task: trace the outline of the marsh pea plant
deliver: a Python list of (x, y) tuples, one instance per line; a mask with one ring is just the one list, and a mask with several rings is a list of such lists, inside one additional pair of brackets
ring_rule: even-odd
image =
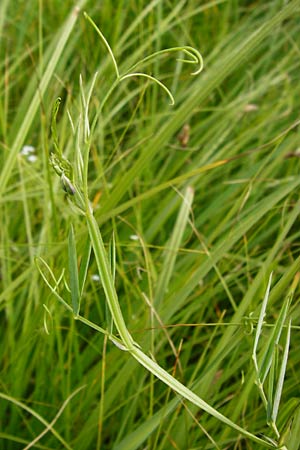
[[(86, 18), (95, 30), (110, 55), (115, 73), (115, 79), (102, 100), (95, 116), (91, 122), (89, 116), (89, 106), (97, 75), (96, 73), (87, 94), (80, 77), (81, 111), (77, 122), (71, 121), (71, 129), (74, 134), (76, 144), (72, 155), (67, 159), (64, 155), (59, 142), (56, 126), (57, 115), (62, 99), (57, 99), (53, 107), (51, 122), (51, 130), (53, 142), (53, 148), (50, 156), (49, 163), (59, 177), (70, 207), (74, 213), (83, 216), (87, 226), (89, 239), (81, 259), (81, 264), (78, 270), (76, 240), (73, 224), (70, 226), (68, 242), (69, 276), (70, 283), (69, 288), (71, 299), (71, 305), (58, 293), (58, 286), (64, 281), (64, 272), (57, 279), (44, 259), (38, 257), (37, 262), (38, 268), (44, 280), (54, 295), (64, 306), (68, 310), (73, 313), (75, 319), (102, 333), (121, 350), (127, 352), (151, 373), (174, 391), (182, 398), (188, 400), (224, 424), (232, 428), (238, 433), (266, 448), (286, 448), (276, 442), (264, 437), (258, 437), (232, 421), (210, 405), (165, 370), (144, 352), (142, 348), (134, 341), (126, 325), (120, 305), (115, 286), (115, 246), (113, 237), (106, 250), (98, 224), (93, 213), (92, 203), (89, 198), (88, 179), (89, 157), (94, 129), (106, 103), (121, 83), (132, 77), (140, 77), (154, 83), (166, 93), (172, 106), (175, 100), (167, 86), (154, 76), (141, 72), (138, 68), (163, 55), (174, 53), (179, 53), (185, 56), (179, 60), (184, 63), (196, 65), (196, 69), (191, 75), (197, 75), (202, 71), (203, 61), (199, 52), (193, 48), (188, 46), (170, 48), (156, 52), (141, 60), (130, 68), (124, 73), (120, 72), (115, 56), (109, 44), (100, 30), (91, 18), (85, 13)], [(112, 319), (112, 325), (109, 330), (105, 329), (83, 317), (80, 313), (80, 305), (86, 281), (91, 252), (93, 251), (106, 300)], [(192, 195), (189, 190), (187, 196)]]

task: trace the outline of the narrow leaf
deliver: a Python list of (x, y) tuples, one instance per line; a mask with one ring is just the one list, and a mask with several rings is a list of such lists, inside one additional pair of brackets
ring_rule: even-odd
[[(112, 278), (114, 284), (115, 282), (116, 262), (116, 253), (115, 240), (115, 236), (113, 232), (110, 242), (109, 241), (108, 257), (111, 270)], [(107, 301), (106, 303), (106, 322), (111, 335), (113, 331), (113, 319), (108, 306)]]
[(56, 127), (57, 115), (60, 107), (61, 101), (61, 97), (58, 97), (54, 103), (52, 110), (51, 119), (51, 132), (53, 143), (55, 149), (57, 154), (61, 157), (62, 153), (59, 146), (57, 132), (57, 125)]
[(109, 245), (109, 254), (108, 252), (109, 261), (111, 269), (113, 280), (115, 283), (116, 264), (116, 253), (115, 236), (113, 232)]
[[(56, 280), (53, 273), (48, 265), (40, 256), (35, 259), (35, 263), (38, 270), (46, 284), (54, 295), (65, 307), (67, 309), (72, 312), (72, 309), (68, 303), (57, 293), (57, 288), (64, 274), (64, 271), (58, 280)], [(43, 272), (39, 264), (40, 263), (41, 263), (46, 267), (49, 272), (55, 283), (55, 287), (52, 286)]]
[(79, 313), (80, 307), (80, 301), (81, 295), (80, 297), (79, 280), (78, 273), (77, 256), (75, 238), (74, 231), (71, 223), (68, 240), (68, 251), (69, 265), (70, 283), (71, 297), (73, 308), (74, 315), (77, 317)]
[(271, 418), (273, 423), (275, 424), (277, 418), (279, 406), (280, 401), (283, 387), (284, 380), (286, 369), (288, 357), (290, 340), (291, 330), (291, 319), (288, 324), (286, 340), (283, 356), (283, 358), (281, 366), (275, 394), (273, 408)]
[(79, 281), (80, 297), (82, 297), (83, 292), (85, 283), (86, 281), (88, 268), (90, 259), (91, 251), (91, 244), (90, 239), (87, 239), (83, 254), (81, 261), (79, 272)]
[(269, 425), (272, 421), (272, 417), (271, 419), (272, 413), (273, 404), (274, 392), (274, 388), (276, 381), (276, 371), (278, 364), (278, 350), (276, 347), (276, 351), (273, 360), (272, 358), (272, 362), (268, 379), (268, 385), (267, 406), (267, 422)]
[(291, 287), (287, 295), (282, 307), (275, 325), (273, 329), (267, 346), (262, 358), (259, 371), (259, 378), (263, 384), (269, 372), (269, 371), (274, 353), (274, 347), (278, 344), (280, 337), (286, 318), (291, 301), (293, 297), (294, 292), (299, 280), (299, 273), (297, 273), (295, 277)]
[(261, 333), (262, 328), (263, 326), (266, 308), (269, 297), (271, 284), (272, 280), (272, 274), (271, 272), (269, 279), (267, 288), (262, 305), (258, 320), (253, 348), (252, 357), (257, 375), (258, 373), (257, 352), (258, 343)]

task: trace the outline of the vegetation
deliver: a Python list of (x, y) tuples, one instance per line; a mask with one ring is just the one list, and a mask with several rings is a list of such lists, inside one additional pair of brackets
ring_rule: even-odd
[(79, 1), (75, 7), (72, 1), (3, 2), (0, 6), (0, 160), (0, 249), (1, 261), (0, 322), (0, 449), (106, 449), (123, 450), (148, 449), (300, 449), (299, 355), (299, 187), (299, 28), (300, 0), (263, 2), (228, 0), (202, 1)]

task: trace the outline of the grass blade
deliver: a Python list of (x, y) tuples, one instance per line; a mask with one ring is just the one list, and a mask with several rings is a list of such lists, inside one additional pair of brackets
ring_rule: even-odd
[(185, 230), (189, 215), (191, 211), (191, 207), (194, 195), (194, 190), (190, 187), (188, 187), (185, 192), (183, 196), (183, 202), (178, 215), (173, 231), (173, 233), (169, 241), (166, 245), (166, 254), (163, 265), (161, 273), (158, 280), (157, 285), (156, 291), (154, 299), (154, 305), (158, 305), (162, 300), (164, 295), (168, 288), (169, 284), (173, 271), (179, 247), (182, 240), (183, 234)]
[(272, 274), (271, 272), (269, 279), (267, 288), (261, 308), (260, 312), (256, 329), (255, 338), (253, 348), (252, 357), (254, 364), (255, 370), (258, 376), (259, 368), (258, 370), (257, 355), (257, 351), (258, 343), (261, 333), (263, 325), (266, 312), (266, 309), (269, 297), (271, 284), (272, 280)]
[(0, 9), (0, 43), (3, 35), (3, 29), (5, 21), (6, 12), (9, 2), (9, 0), (4, 0), (1, 2)]
[(300, 448), (300, 442), (299, 438), (300, 434), (300, 407), (299, 405), (294, 415), (291, 427), (287, 431), (290, 435), (287, 445), (288, 446), (288, 450), (299, 450)]
[[(71, 450), (73, 450), (72, 449), (59, 433), (53, 428), (53, 424), (44, 419), (43, 417), (31, 408), (29, 407), (25, 404), (14, 398), (10, 396), (0, 392), (0, 398), (14, 404), (36, 418), (41, 423), (46, 426), (47, 431), (51, 431), (51, 432), (56, 438), (66, 449)], [(78, 391), (77, 389), (76, 394)]]
[(277, 346), (279, 341), (280, 336), (282, 332), (287, 315), (289, 307), (293, 297), (295, 289), (298, 283), (299, 279), (299, 274), (297, 274), (289, 291), (284, 302), (275, 325), (273, 329), (268, 343), (265, 351), (263, 354), (260, 365), (258, 375), (261, 382), (263, 384), (269, 372), (270, 367), (273, 359), (275, 346)]
[(273, 424), (276, 424), (277, 417), (278, 413), (280, 400), (281, 398), (284, 380), (287, 364), (289, 349), (290, 344), (291, 328), (291, 319), (288, 324), (287, 330), (286, 341), (280, 371), (276, 389), (274, 399), (273, 407), (271, 415), (271, 420)]

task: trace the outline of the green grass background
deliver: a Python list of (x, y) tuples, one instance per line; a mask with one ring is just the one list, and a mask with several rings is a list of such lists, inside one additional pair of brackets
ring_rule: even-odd
[[(271, 271), (273, 276), (266, 320), (270, 327), (264, 327), (259, 347), (262, 351), (299, 267), (299, 211), (300, 1), (258, 1), (162, 1), (126, 0), (81, 1), (79, 12), (71, 1), (35, 0), (31, 2), (2, 0), (0, 7), (0, 226), (1, 285), (0, 300), (0, 450), (25, 449), (47, 427), (40, 419), (55, 423), (34, 446), (43, 449), (181, 449), (255, 449), (260, 447), (179, 397), (101, 334), (79, 322), (59, 304), (42, 279), (34, 260), (40, 255), (58, 278), (65, 268), (66, 283), (61, 283), (59, 293), (69, 304), (68, 237), (70, 222), (74, 224), (78, 257), (82, 255), (89, 235), (84, 219), (71, 212), (60, 184), (47, 161), (53, 145), (50, 133), (51, 111), (56, 97), (63, 97), (57, 125), (60, 144), (66, 156), (73, 154), (74, 140), (68, 113), (76, 123), (80, 109), (79, 75), (87, 90), (96, 71), (98, 75), (91, 101), (90, 118), (94, 118), (115, 77), (111, 60), (101, 40), (81, 12), (86, 10), (107, 38), (122, 73), (139, 60), (156, 51), (173, 46), (191, 45), (202, 53), (205, 66), (200, 76), (190, 76), (193, 67), (176, 60), (176, 53), (161, 57), (140, 68), (165, 83), (174, 95), (176, 106), (170, 106), (168, 96), (156, 85), (140, 77), (123, 82), (107, 102), (93, 130), (89, 177), (90, 194), (106, 245), (114, 232), (116, 247), (116, 286), (122, 311), (132, 336), (158, 363), (215, 408), (247, 430), (275, 439), (257, 388), (251, 356), (254, 339), (253, 333)], [(290, 349), (277, 425), (289, 450), (299, 449), (299, 379), (299, 293), (296, 289), (289, 313), (293, 322)], [(93, 254), (81, 303), (81, 315), (108, 330), (110, 321)], [(178, 217), (186, 192), (195, 193), (188, 220), (180, 223)], [(273, 371), (278, 373), (285, 339), (276, 346)], [(20, 152), (25, 144), (35, 147), (36, 161), (32, 162)], [(191, 128), (187, 145), (183, 147), (179, 135), (186, 124)]]

